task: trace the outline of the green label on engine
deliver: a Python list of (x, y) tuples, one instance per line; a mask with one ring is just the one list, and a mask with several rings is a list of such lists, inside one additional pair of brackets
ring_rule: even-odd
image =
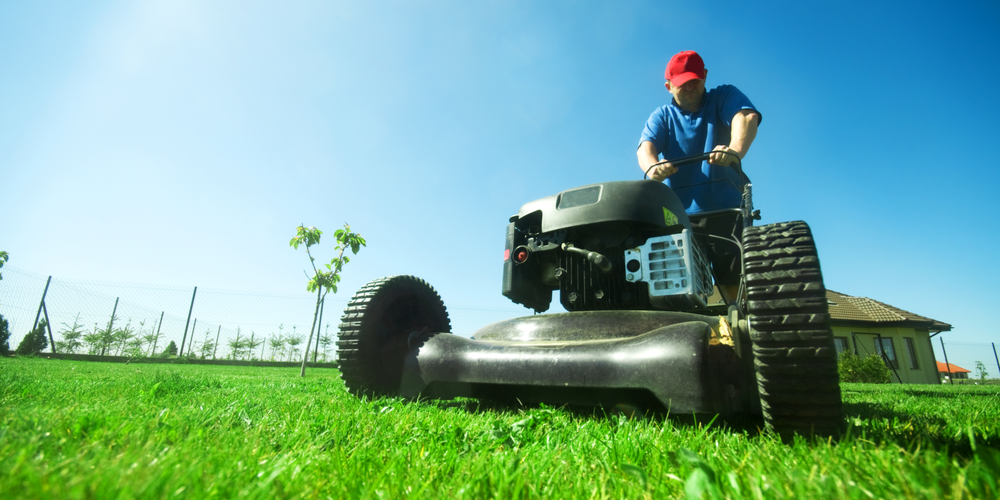
[(665, 225), (669, 227), (678, 224), (678, 219), (676, 215), (665, 207), (663, 207), (663, 212)]

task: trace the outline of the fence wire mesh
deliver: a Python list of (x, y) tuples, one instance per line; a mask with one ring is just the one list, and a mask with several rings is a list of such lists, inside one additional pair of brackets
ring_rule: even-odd
[[(0, 313), (8, 322), (11, 335), (9, 342), (12, 351), (32, 329), (36, 320), (47, 316), (57, 351), (93, 354), (154, 356), (162, 353), (172, 341), (180, 353), (193, 353), (198, 357), (223, 359), (300, 360), (312, 326), (316, 297), (313, 293), (289, 294), (99, 281), (51, 278), (6, 264), (0, 284)], [(528, 314), (528, 310), (513, 305), (508, 308), (448, 306), (453, 332), (468, 335), (486, 324)], [(318, 360), (332, 360), (340, 318), (350, 298), (328, 295), (323, 306), (320, 328)], [(116, 340), (99, 344), (92, 343), (98, 333), (110, 331)], [(67, 342), (67, 333), (75, 330), (81, 332), (76, 345)], [(311, 352), (315, 351), (318, 338), (314, 336)], [(43, 294), (45, 308), (41, 309)]]
[(1000, 378), (1000, 363), (997, 359), (995, 343), (981, 343), (944, 340), (944, 349), (942, 349), (941, 341), (936, 339), (933, 343), (936, 359), (943, 364), (946, 357), (953, 368), (969, 370), (969, 373), (957, 374), (956, 381), (965, 379), (978, 380), (981, 374), (985, 374), (986, 378), (993, 379)]
[[(172, 341), (179, 352), (214, 359), (300, 360), (312, 325), (316, 296), (308, 293), (290, 294), (100, 281), (53, 278), (5, 264), (0, 282), (0, 313), (7, 322), (11, 333), (10, 348), (14, 350), (38, 320), (47, 318), (58, 351), (87, 354), (130, 355), (140, 354), (150, 356), (161, 354)], [(971, 380), (979, 376), (979, 362), (989, 378), (1000, 378), (1000, 362), (995, 358), (995, 344), (947, 341), (943, 344), (950, 364), (969, 370), (968, 376)], [(490, 323), (529, 314), (528, 310), (515, 305), (506, 308), (448, 305), (453, 332), (465, 336)], [(340, 317), (349, 300), (347, 296), (328, 295), (324, 303), (318, 338), (314, 337), (310, 351), (318, 351), (317, 360), (333, 360)], [(92, 341), (96, 332), (109, 331), (119, 334), (112, 342), (97, 346)], [(940, 337), (932, 342), (937, 361), (945, 361)], [(67, 340), (67, 333), (75, 330), (82, 332), (75, 345)]]

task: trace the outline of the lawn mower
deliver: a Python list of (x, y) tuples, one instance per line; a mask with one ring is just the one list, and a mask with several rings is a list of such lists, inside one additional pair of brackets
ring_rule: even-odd
[[(615, 181), (578, 187), (524, 204), (507, 222), (501, 293), (537, 314), (489, 324), (467, 337), (450, 333), (450, 320), (440, 296), (425, 280), (412, 276), (392, 276), (371, 281), (352, 297), (341, 320), (336, 352), (343, 380), (352, 394), (446, 399), (465, 397), (511, 402), (580, 405), (667, 411), (672, 414), (762, 413), (767, 427), (781, 435), (836, 435), (843, 419), (836, 355), (819, 261), (810, 229), (804, 221), (752, 226), (759, 213), (752, 205), (752, 186), (737, 164), (743, 196), (740, 208), (686, 215), (681, 199), (669, 186), (655, 180)], [(718, 301), (706, 248), (710, 245), (729, 245), (740, 256), (742, 272), (737, 299)], [(722, 221), (727, 230), (715, 235), (701, 230), (707, 220)], [(565, 312), (545, 314), (556, 289)], [(707, 153), (672, 161), (676, 165), (707, 160)]]

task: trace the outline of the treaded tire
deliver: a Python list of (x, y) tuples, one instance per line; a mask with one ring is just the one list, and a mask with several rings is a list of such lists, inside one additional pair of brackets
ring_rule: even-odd
[(767, 427), (787, 440), (795, 433), (806, 436), (837, 436), (842, 429), (843, 414), (836, 355), (830, 323), (827, 301), (815, 245), (808, 224), (800, 221), (746, 228), (744, 234), (744, 277), (747, 293), (747, 309), (752, 347), (762, 410)]
[(414, 276), (401, 275), (373, 280), (356, 292), (347, 306), (341, 319), (337, 355), (341, 376), (350, 392), (356, 395), (395, 395), (399, 393), (405, 356), (409, 349), (409, 336), (415, 332), (450, 332), (450, 323), (446, 309), (438, 293), (425, 281)]

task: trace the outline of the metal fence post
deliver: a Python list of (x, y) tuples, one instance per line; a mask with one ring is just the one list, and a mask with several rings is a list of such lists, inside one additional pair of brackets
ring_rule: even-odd
[(185, 328), (184, 335), (182, 339), (182, 343), (180, 347), (180, 351), (178, 357), (183, 356), (184, 346), (186, 342), (188, 330), (188, 326), (190, 325), (191, 316), (197, 290), (197, 288), (195, 285), (192, 296), (191, 303), (189, 308), (189, 312), (186, 323)]
[(191, 328), (191, 337), (190, 341), (188, 345), (188, 354), (190, 358), (194, 354), (193, 349), (194, 340), (196, 335), (196, 330), (197, 318), (195, 318)]
[(219, 340), (219, 337), (221, 333), (221, 325), (219, 325), (217, 333), (217, 336), (216, 341), (213, 347), (213, 352), (212, 359), (215, 360), (216, 358), (217, 349)]
[(40, 317), (51, 281), (52, 277), (50, 275), (47, 280), (46, 284), (36, 315), (32, 329), (33, 330), (36, 328)]
[(946, 362), (946, 366), (949, 376), (949, 380), (952, 385), (954, 385), (954, 378), (951, 372), (950, 366), (942, 337), (940, 341), (943, 353), (945, 357)]
[(57, 353), (55, 344), (52, 333), (51, 326), (51, 322), (47, 313), (47, 308), (43, 301), (42, 305), (43, 313), (46, 321), (46, 325), (51, 346), (52, 353)]
[(156, 335), (154, 339), (154, 342), (151, 356), (155, 356), (155, 353), (158, 342), (158, 339), (160, 335), (160, 330), (162, 326), (163, 317), (165, 311), (161, 311), (161, 316), (158, 325)]
[[(113, 312), (109, 321), (108, 330), (107, 329), (109, 337), (112, 331), (113, 323), (116, 314), (117, 306), (119, 302), (120, 297), (116, 297), (115, 306), (114, 304)], [(106, 354), (106, 350), (108, 346), (102, 344), (102, 349), (101, 354), (102, 356)]]
[(1000, 370), (1000, 358), (998, 358), (996, 349), (995, 345), (996, 344), (991, 342), (991, 345), (993, 349), (995, 357), (995, 360), (997, 364), (998, 370)]

